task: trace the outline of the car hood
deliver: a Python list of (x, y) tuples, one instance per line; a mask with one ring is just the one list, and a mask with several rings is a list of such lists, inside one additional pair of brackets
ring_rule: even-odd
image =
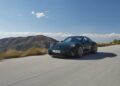
[(71, 47), (69, 46), (73, 43), (69, 43), (59, 42), (55, 44), (54, 44), (52, 48), (61, 49), (66, 49)]

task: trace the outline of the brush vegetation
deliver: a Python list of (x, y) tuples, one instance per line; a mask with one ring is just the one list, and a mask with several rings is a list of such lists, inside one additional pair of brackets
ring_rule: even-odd
[(120, 40), (114, 39), (116, 40), (111, 41), (113, 42), (105, 43), (99, 43), (97, 44), (99, 48), (100, 47), (108, 46), (115, 45), (119, 45), (120, 44)]
[(36, 48), (34, 47), (27, 50), (23, 51), (18, 51), (14, 49), (9, 49), (5, 51), (0, 52), (0, 59), (7, 59), (14, 58), (23, 57), (37, 55), (42, 55), (47, 54), (47, 51), (49, 51), (45, 48)]

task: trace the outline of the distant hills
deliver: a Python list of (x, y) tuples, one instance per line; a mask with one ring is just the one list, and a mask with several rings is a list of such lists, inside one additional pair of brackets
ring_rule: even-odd
[(43, 35), (36, 35), (38, 36), (34, 36), (22, 37), (12, 37), (8, 38), (0, 39), (0, 51), (4, 51), (10, 49), (14, 49), (20, 51), (28, 50), (29, 49), (34, 47), (37, 48), (48, 48), (50, 45), (50, 43), (54, 43), (58, 41), (54, 39)]

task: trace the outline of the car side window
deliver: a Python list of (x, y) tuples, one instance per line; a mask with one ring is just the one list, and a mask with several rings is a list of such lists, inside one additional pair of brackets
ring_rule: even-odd
[(89, 38), (88, 37), (88, 41), (91, 43), (93, 41)]
[(76, 42), (81, 42), (82, 38), (78, 37), (79, 38), (74, 38), (73, 41)]
[(84, 43), (89, 43), (89, 42), (88, 38), (84, 37), (83, 42)]
[(63, 41), (65, 42), (71, 42), (72, 38), (68, 38)]

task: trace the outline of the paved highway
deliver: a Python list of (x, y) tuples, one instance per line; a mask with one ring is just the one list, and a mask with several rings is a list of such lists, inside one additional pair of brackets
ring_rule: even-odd
[(48, 55), (38, 56), (32, 56), (23, 58), (19, 58), (11, 59), (0, 61), (0, 86), (120, 86), (120, 45), (116, 45), (112, 46), (99, 48), (98, 53), (96, 54), (88, 55), (84, 56), (81, 58), (68, 58), (70, 59), (64, 58), (53, 58)]

